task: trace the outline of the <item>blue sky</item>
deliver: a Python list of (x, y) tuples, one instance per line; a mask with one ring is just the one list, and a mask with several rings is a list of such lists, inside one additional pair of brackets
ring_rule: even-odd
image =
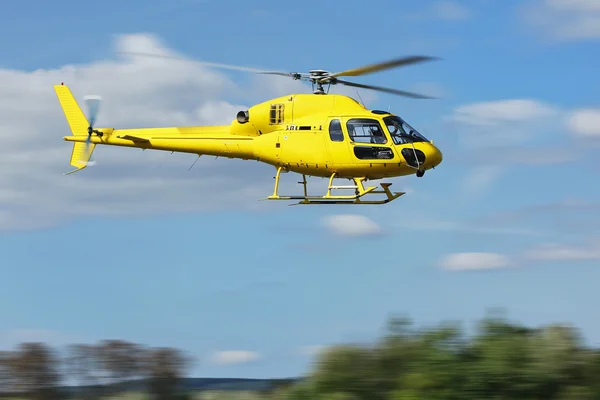
[[(469, 325), (492, 307), (504, 307), (512, 319), (533, 325), (564, 321), (577, 325), (590, 343), (600, 342), (600, 328), (595, 317), (600, 206), (596, 139), (600, 136), (599, 84), (595, 73), (600, 65), (600, 10), (594, 0), (569, 6), (566, 1), (394, 1), (334, 3), (303, 2), (301, 6), (272, 1), (198, 1), (58, 2), (33, 4), (16, 0), (3, 2), (0, 32), (5, 38), (0, 55), (0, 136), (5, 144), (0, 151), (0, 250), (2, 257), (0, 347), (9, 347), (21, 340), (46, 340), (54, 345), (119, 337), (147, 344), (177, 346), (198, 356), (194, 376), (278, 377), (301, 374), (310, 365), (310, 348), (340, 342), (370, 340), (378, 335), (390, 313), (409, 315), (419, 325), (457, 319)], [(322, 68), (335, 71), (409, 54), (435, 55), (444, 60), (356, 79), (360, 82), (442, 94), (441, 100), (414, 100), (360, 91), (369, 108), (390, 108), (432, 139), (444, 152), (444, 163), (424, 176), (394, 179), (393, 189), (409, 191), (403, 198), (383, 207), (290, 207), (257, 201), (271, 192), (272, 168), (244, 161), (202, 160), (189, 172), (193, 157), (99, 148), (95, 154), (98, 166), (65, 178), (71, 147), (60, 139), (69, 132), (51, 87), (64, 79), (78, 98), (93, 91), (106, 99), (99, 125), (118, 127), (230, 122), (239, 108), (292, 92), (311, 90), (295, 81), (211, 70), (193, 64), (119, 59), (114, 49), (171, 51), (207, 61), (293, 71)], [(299, 190), (294, 177), (286, 176), (288, 187)]]

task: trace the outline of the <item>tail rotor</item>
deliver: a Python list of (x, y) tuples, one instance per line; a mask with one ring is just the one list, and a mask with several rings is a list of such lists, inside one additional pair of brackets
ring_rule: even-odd
[(100, 137), (102, 136), (102, 132), (94, 129), (94, 125), (95, 125), (102, 100), (102, 96), (93, 95), (89, 95), (84, 97), (84, 101), (87, 111), (87, 118), (89, 125), (87, 129), (88, 135), (85, 143), (86, 145), (85, 154), (89, 156), (89, 161), (86, 162), (87, 165), (94, 165), (95, 163), (91, 158), (91, 154), (88, 152), (90, 151), (91, 139), (92, 134), (95, 134)]

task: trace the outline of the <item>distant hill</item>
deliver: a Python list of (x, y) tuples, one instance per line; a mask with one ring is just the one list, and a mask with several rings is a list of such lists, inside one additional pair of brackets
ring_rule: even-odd
[(268, 390), (276, 386), (294, 383), (299, 380), (298, 378), (278, 379), (254, 379), (232, 378), (188, 378), (184, 380), (184, 388), (192, 390), (220, 390), (243, 391), (261, 391)]
[[(203, 391), (268, 391), (280, 386), (296, 383), (301, 378), (273, 379), (255, 379), (233, 378), (184, 378), (182, 381), (182, 388), (186, 390)], [(146, 381), (142, 380), (119, 383), (120, 384), (112, 385), (111, 389), (121, 392), (138, 391), (146, 390)], [(75, 387), (62, 388), (64, 392), (72, 393), (78, 389)]]

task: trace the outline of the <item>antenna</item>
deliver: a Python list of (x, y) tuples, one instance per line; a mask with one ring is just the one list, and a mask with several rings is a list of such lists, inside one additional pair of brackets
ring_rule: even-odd
[(367, 108), (366, 107), (361, 97), (359, 92), (357, 91), (359, 90), (356, 91), (359, 98), (363, 106), (363, 107)]
[(194, 162), (189, 168), (188, 171), (189, 171), (194, 167), (196, 163), (199, 159), (200, 158), (200, 154), (198, 154), (198, 156)]

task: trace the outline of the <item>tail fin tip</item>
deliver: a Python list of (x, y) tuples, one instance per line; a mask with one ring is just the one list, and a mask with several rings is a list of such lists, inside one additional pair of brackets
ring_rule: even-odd
[(69, 172), (64, 173), (64, 175), (69, 175), (84, 169), (88, 166), (94, 165), (96, 162), (90, 161), (91, 157), (94, 151), (96, 144), (92, 143), (78, 142), (73, 142), (73, 148), (70, 160), (70, 165), (76, 168)]

